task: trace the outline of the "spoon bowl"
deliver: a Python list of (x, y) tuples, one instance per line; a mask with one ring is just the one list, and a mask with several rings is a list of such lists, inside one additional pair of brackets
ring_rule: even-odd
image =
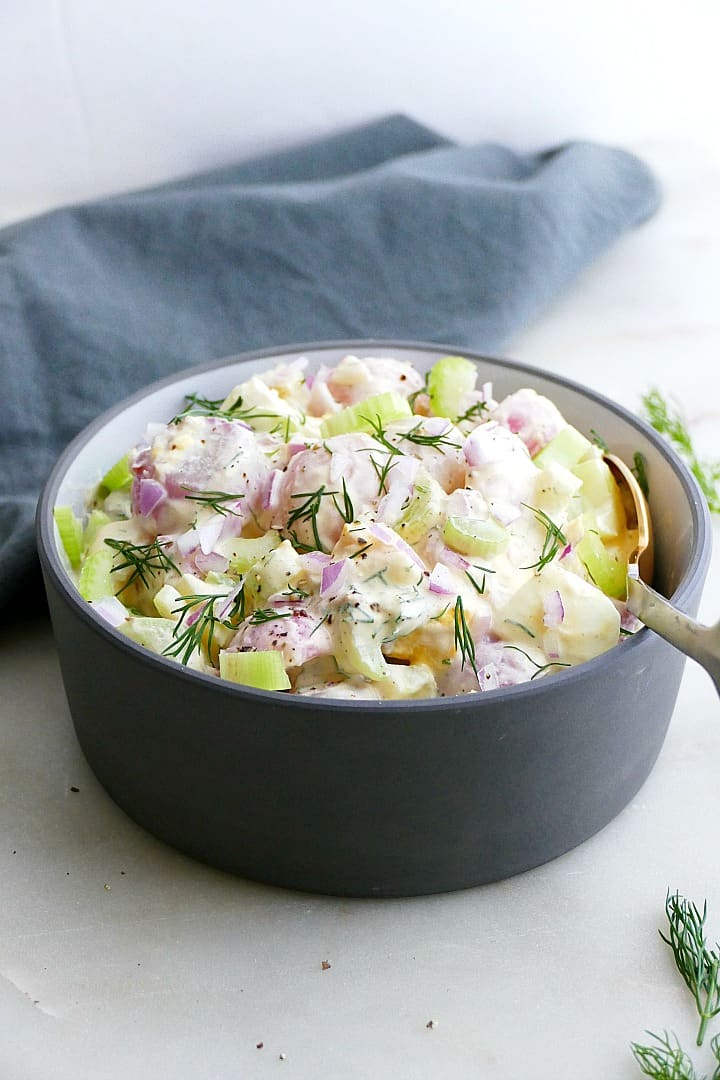
[(629, 610), (648, 627), (676, 648), (697, 662), (707, 670), (720, 695), (720, 621), (711, 627), (703, 625), (682, 612), (650, 587), (653, 569), (653, 547), (652, 524), (646, 500), (636, 476), (623, 460), (613, 454), (605, 454), (604, 458), (617, 483), (625, 509), (628, 529), (637, 531), (637, 542), (628, 559), (627, 602)]

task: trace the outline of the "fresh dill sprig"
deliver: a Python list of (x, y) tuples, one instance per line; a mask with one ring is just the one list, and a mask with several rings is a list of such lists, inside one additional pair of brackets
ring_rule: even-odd
[(229, 515), (240, 516), (238, 512), (230, 508), (227, 503), (236, 502), (244, 498), (244, 494), (238, 494), (212, 490), (204, 491), (183, 487), (186, 492), (185, 499), (196, 502), (212, 509), (221, 516)]
[(487, 571), (483, 572), (482, 584), (479, 584), (467, 569), (465, 572), (467, 576), (474, 588), (480, 595), (484, 594), (486, 586), (486, 579)]
[(475, 403), (471, 406), (460, 416), (455, 421), (456, 425), (469, 420), (481, 417), (483, 413), (488, 411), (488, 405), (483, 400)]
[(538, 522), (545, 528), (546, 532), (541, 551), (537, 561), (529, 566), (520, 569), (537, 569), (538, 573), (554, 559), (560, 548), (566, 546), (567, 540), (563, 532), (545, 512), (538, 508), (523, 503), (522, 505), (533, 512)]
[(649, 485), (647, 476), (645, 456), (639, 451), (635, 451), (633, 455), (633, 465), (631, 469), (645, 498), (649, 497)]
[(369, 459), (378, 479), (379, 484), (378, 489), (378, 496), (388, 493), (387, 480), (388, 474), (397, 463), (394, 456), (399, 456), (399, 452), (395, 450), (394, 454), (389, 454), (383, 464), (379, 463), (371, 453)]
[[(304, 499), (305, 501), (294, 509), (289, 516), (286, 524), (286, 528), (296, 546), (302, 548), (306, 551), (316, 550), (324, 552), (318, 529), (317, 516), (320, 510), (323, 497), (339, 495), (338, 491), (327, 491), (323, 484), (315, 492), (295, 493), (290, 496), (294, 499)], [(310, 522), (315, 544), (315, 549), (307, 545), (299, 543), (295, 534), (292, 530), (292, 526), (297, 522), (306, 522)]]
[(598, 446), (603, 453), (607, 453), (609, 451), (609, 447), (606, 441), (594, 428), (590, 428), (591, 441), (597, 446)]
[(384, 463), (380, 463), (373, 457), (372, 448), (369, 449), (371, 463), (379, 481), (378, 496), (388, 492), (387, 478), (390, 471), (397, 463), (395, 459), (403, 456), (401, 450), (388, 439), (386, 431), (383, 427), (380, 417), (363, 416), (362, 418), (371, 426), (373, 438), (386, 450), (388, 455)]
[(157, 538), (150, 543), (143, 545), (136, 545), (126, 541), (109, 538), (103, 542), (109, 547), (120, 555), (126, 560), (112, 567), (111, 574), (132, 567), (133, 571), (129, 579), (116, 594), (118, 596), (139, 579), (147, 589), (151, 579), (158, 573), (172, 571), (179, 573), (178, 568), (163, 548), (171, 543), (161, 544)]
[(720, 1034), (713, 1036), (710, 1044), (711, 1050), (718, 1064), (718, 1065), (713, 1074), (712, 1080), (720, 1080)]
[(248, 621), (249, 624), (254, 626), (281, 619), (288, 618), (293, 616), (293, 612), (278, 612), (273, 609), (258, 609), (253, 612)]
[(260, 419), (268, 419), (283, 420), (277, 413), (264, 413), (256, 411), (253, 407), (247, 409), (243, 408), (243, 400), (240, 395), (228, 408), (223, 408), (224, 399), (210, 399), (194, 393), (184, 396), (187, 404), (183, 410), (171, 419), (170, 423), (177, 424), (185, 417), (190, 415), (218, 417), (224, 419), (249, 421)]
[[(179, 616), (173, 631), (173, 642), (162, 651), (164, 655), (179, 657), (182, 663), (187, 664), (194, 652), (201, 650), (204, 642), (207, 655), (210, 659), (216, 626), (220, 625), (229, 629), (236, 629), (237, 624), (244, 619), (245, 604), (244, 585), (239, 590), (229, 610), (220, 615), (216, 614), (215, 604), (227, 605), (227, 596), (213, 594), (195, 594), (179, 597), (172, 613)], [(201, 605), (201, 609), (191, 622), (185, 620), (192, 609)]]
[(658, 389), (654, 388), (642, 397), (642, 404), (647, 418), (652, 427), (666, 438), (684, 459), (698, 482), (707, 500), (710, 510), (715, 513), (720, 513), (720, 462), (712, 463), (703, 462), (697, 456), (686, 421), (679, 409), (670, 406)]
[(506, 644), (504, 648), (513, 650), (522, 653), (530, 663), (534, 665), (536, 669), (530, 679), (531, 682), (537, 677), (550, 668), (555, 667), (568, 667), (573, 666), (568, 662), (551, 661), (545, 664), (541, 664), (536, 661), (524, 650), (518, 646), (510, 644)]
[(353, 505), (347, 490), (345, 478), (342, 481), (343, 509), (339, 507), (336, 497), (336, 492), (332, 496), (334, 505), (338, 513), (343, 519), (348, 524), (353, 521), (355, 517)]
[(454, 642), (455, 652), (460, 651), (461, 657), (461, 671), (465, 666), (466, 662), (470, 664), (477, 679), (478, 676), (475, 651), (475, 644), (469, 629), (464, 611), (462, 597), (458, 594), (454, 610)]
[(444, 446), (460, 449), (461, 446), (447, 437), (447, 433), (435, 435), (428, 435), (421, 432), (422, 424), (421, 420), (416, 426), (406, 433), (399, 435), (400, 439), (408, 441), (420, 446), (428, 446), (437, 449), (440, 453), (444, 453)]
[(660, 936), (672, 949), (677, 968), (694, 998), (700, 1021), (697, 1037), (697, 1045), (702, 1046), (709, 1020), (720, 1013), (720, 957), (717, 944), (714, 950), (707, 949), (704, 929), (707, 916), (707, 901), (701, 913), (694, 904), (678, 893), (672, 894), (668, 892), (665, 905), (669, 926), (668, 937), (660, 931)]
[(665, 1031), (662, 1036), (648, 1030), (647, 1034), (656, 1040), (657, 1045), (647, 1046), (631, 1042), (631, 1049), (643, 1073), (655, 1080), (699, 1080), (691, 1060), (681, 1047), (676, 1037), (670, 1035)]
[(287, 591), (282, 593), (281, 595), (287, 595), (294, 600), (306, 599), (310, 594), (297, 586), (289, 585)]

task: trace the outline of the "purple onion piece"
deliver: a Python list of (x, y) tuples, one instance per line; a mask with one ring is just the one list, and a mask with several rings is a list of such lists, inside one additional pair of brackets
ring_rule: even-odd
[(348, 560), (343, 559), (336, 562), (331, 562), (323, 567), (321, 582), (320, 595), (324, 597), (334, 586), (347, 566)]
[(437, 563), (430, 574), (429, 581), (429, 587), (430, 591), (443, 595), (456, 595), (458, 591), (457, 585), (450, 570), (441, 563)]
[(544, 616), (543, 621), (545, 626), (552, 629), (556, 628), (563, 622), (565, 614), (564, 607), (559, 590), (553, 590), (544, 597), (543, 605), (544, 609)]
[(141, 515), (146, 517), (152, 514), (153, 510), (162, 502), (166, 500), (167, 496), (166, 488), (156, 480), (143, 478), (139, 480), (137, 491), (137, 507), (138, 511)]

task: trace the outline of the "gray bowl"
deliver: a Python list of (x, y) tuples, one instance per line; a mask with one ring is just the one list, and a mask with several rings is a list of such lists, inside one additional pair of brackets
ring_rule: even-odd
[(210, 864), (262, 882), (337, 895), (389, 897), (453, 890), (505, 878), (555, 858), (597, 832), (625, 807), (646, 779), (660, 751), (677, 696), (685, 658), (647, 629), (597, 659), (531, 683), (470, 696), (402, 702), (333, 701), (253, 690), (194, 673), (131, 642), (101, 619), (78, 595), (56, 546), (52, 514), (54, 505), (81, 505), (85, 493), (118, 457), (141, 436), (147, 422), (174, 416), (192, 391), (215, 399), (253, 372), (303, 354), (312, 364), (335, 363), (345, 354), (401, 356), (426, 370), (439, 356), (459, 351), (479, 362), (482, 380), (493, 380), (496, 398), (527, 384), (554, 399), (569, 421), (587, 433), (592, 426), (627, 461), (637, 449), (646, 456), (656, 537), (656, 587), (687, 613), (696, 613), (710, 557), (710, 528), (706, 505), (691, 474), (654, 431), (618, 405), (574, 383), (526, 366), (440, 346), (389, 342), (339, 342), (265, 350), (196, 367), (152, 385), (99, 417), (63, 453), (47, 482), (37, 512), (39, 550), (64, 682), (77, 736), (91, 767), (112, 798), (137, 822), (164, 841)]

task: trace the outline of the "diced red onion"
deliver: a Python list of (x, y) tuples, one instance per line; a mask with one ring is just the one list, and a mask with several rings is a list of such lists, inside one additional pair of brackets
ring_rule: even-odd
[(465, 571), (470, 567), (470, 562), (458, 553), (448, 547), (444, 547), (441, 554), (442, 561), (447, 565)]
[(492, 432), (499, 426), (495, 421), (489, 421), (473, 430), (463, 444), (463, 452), (467, 462), (472, 467), (497, 460), (498, 456), (493, 444)]
[(331, 562), (323, 567), (321, 581), (320, 595), (325, 596), (333, 587), (346, 569), (348, 562), (347, 558), (335, 562)]
[(100, 615), (113, 627), (117, 627), (121, 625), (128, 616), (128, 611), (120, 601), (114, 596), (110, 596), (97, 601), (92, 602), (93, 609)]
[(262, 503), (263, 508), (275, 511), (279, 506), (279, 493), (280, 487), (284, 474), (282, 470), (274, 469), (271, 474), (269, 482), (263, 494)]
[(224, 602), (216, 608), (215, 613), (216, 617), (221, 620), (226, 618), (231, 609), (236, 598), (243, 587), (243, 583), (241, 582), (224, 598)]
[(443, 435), (451, 429), (452, 425), (448, 419), (440, 417), (431, 417), (423, 420), (422, 425), (422, 432), (431, 437), (435, 437)]
[(492, 514), (501, 525), (509, 525), (520, 517), (522, 512), (521, 506), (508, 502), (497, 500), (491, 500), (491, 506)]
[(162, 484), (155, 480), (143, 478), (139, 480), (137, 494), (137, 505), (139, 513), (143, 516), (149, 516), (157, 506), (167, 498), (167, 493)]
[(197, 530), (199, 542), (203, 554), (208, 555), (213, 551), (220, 537), (224, 522), (224, 517), (220, 515), (214, 515)]
[(198, 529), (192, 528), (180, 534), (174, 539), (178, 550), (182, 556), (187, 556), (200, 545)]
[(482, 383), (481, 390), (482, 401), (486, 402), (486, 403), (492, 400), (492, 382), (488, 382)]
[(133, 472), (139, 475), (147, 467), (151, 464), (151, 447), (143, 445), (136, 448), (133, 455), (130, 465)]
[(561, 560), (565, 558), (571, 553), (573, 549), (571, 544), (568, 544), (563, 550), (558, 559)]
[(306, 559), (311, 563), (315, 563), (321, 566), (324, 566), (328, 564), (332, 561), (331, 556), (323, 552), (317, 551), (313, 551), (302, 554), (301, 558)]
[(288, 457), (291, 458), (301, 451), (308, 449), (307, 443), (304, 441), (299, 441), (291, 440), (287, 445)]
[(458, 591), (457, 584), (450, 570), (441, 563), (437, 563), (431, 572), (429, 578), (429, 587), (430, 591), (443, 595), (457, 595)]
[(218, 573), (224, 573), (227, 568), (229, 562), (228, 558), (215, 551), (208, 553), (198, 553), (195, 558), (195, 564), (197, 569), (203, 573), (215, 572)]
[(557, 590), (553, 590), (545, 595), (543, 602), (544, 613), (543, 622), (546, 627), (553, 629), (558, 627), (563, 622), (565, 615), (565, 611), (560, 592)]
[(394, 531), (383, 524), (379, 523), (374, 523), (368, 527), (368, 532), (377, 539), (386, 544), (407, 555), (418, 567), (424, 571), (424, 564), (413, 548), (399, 537)]
[(492, 662), (487, 664), (478, 671), (478, 680), (481, 690), (486, 691), (499, 688), (500, 684), (496, 665)]
[(305, 384), (308, 390), (311, 390), (316, 376), (312, 373), (308, 373), (305, 378)]

